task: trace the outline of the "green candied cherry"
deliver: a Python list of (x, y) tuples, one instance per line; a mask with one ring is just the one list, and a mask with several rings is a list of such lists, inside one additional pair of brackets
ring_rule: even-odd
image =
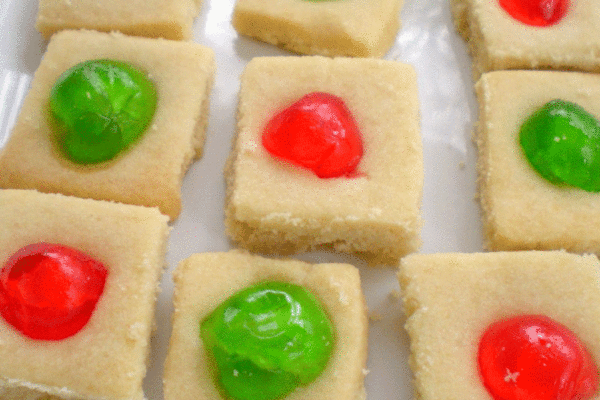
[(549, 102), (532, 114), (521, 127), (520, 134), (520, 143), (526, 157), (537, 172), (548, 181), (558, 185), (562, 184), (580, 188), (587, 191), (600, 192), (600, 125), (597, 119), (580, 106), (574, 103), (557, 99)]
[(334, 332), (331, 322), (315, 296), (300, 286), (288, 283), (268, 281), (247, 288), (234, 295), (221, 304), (201, 322), (201, 336), (207, 352), (214, 361), (215, 380), (226, 398), (237, 400), (265, 400), (280, 399), (298, 386), (308, 384), (318, 377), (327, 364), (334, 346)]
[(126, 149), (144, 133), (152, 120), (156, 108), (157, 96), (154, 84), (145, 74), (128, 63), (112, 60), (90, 60), (78, 64), (63, 73), (57, 80), (52, 89), (49, 102), (50, 114), (57, 144), (65, 156), (73, 162), (81, 164), (94, 164), (110, 160)]

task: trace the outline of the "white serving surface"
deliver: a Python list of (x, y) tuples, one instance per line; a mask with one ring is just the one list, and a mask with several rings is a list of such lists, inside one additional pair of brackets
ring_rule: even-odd
[[(447, 0), (406, 0), (401, 14), (402, 26), (391, 49), (385, 58), (409, 63), (417, 69), (421, 112), (421, 127), (424, 149), (425, 177), (422, 210), (424, 220), (422, 253), (481, 251), (482, 244), (479, 208), (474, 198), (476, 192), (475, 149), (471, 141), (471, 133), (477, 114), (469, 56), (464, 43), (454, 30)], [(223, 167), (229, 152), (236, 125), (235, 118), (240, 73), (253, 56), (291, 55), (274, 47), (237, 35), (230, 23), (234, 0), (205, 0), (194, 26), (194, 40), (211, 48), (216, 52), (217, 70), (215, 85), (211, 97), (211, 107), (204, 156), (190, 167), (183, 184), (183, 212), (173, 226), (168, 249), (167, 262), (168, 268), (162, 282), (162, 290), (157, 305), (157, 329), (153, 337), (151, 362), (145, 384), (148, 400), (162, 400), (162, 369), (169, 341), (173, 285), (170, 273), (179, 261), (194, 253), (229, 250), (232, 246), (224, 232), (224, 190)], [(353, 263), (359, 268), (370, 314), (368, 373), (366, 378), (367, 396), (371, 400), (412, 399), (413, 395), (412, 376), (408, 365), (409, 341), (403, 327), (405, 319), (398, 296), (399, 288), (393, 268), (372, 268), (353, 257), (328, 253), (299, 254), (296, 258), (314, 262), (336, 261)], [(6, 140), (30, 83), (47, 44), (34, 27), (37, 10), (37, 0), (0, 0), (0, 148)]]

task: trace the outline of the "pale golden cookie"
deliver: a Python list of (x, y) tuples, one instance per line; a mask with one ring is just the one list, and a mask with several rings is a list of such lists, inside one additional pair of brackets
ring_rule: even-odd
[(170, 39), (175, 40), (188, 40), (192, 38), (193, 22), (200, 8), (200, 1), (188, 0), (40, 0), (35, 28), (48, 40), (52, 34), (62, 30), (75, 29), (87, 29), (107, 32), (118, 31), (128, 35)]
[[(242, 77), (238, 119), (238, 132), (226, 170), (227, 183), (226, 220), (227, 233), (236, 243), (250, 250), (264, 253), (285, 254), (312, 249), (324, 245), (343, 252), (355, 253), (375, 262), (396, 263), (401, 256), (419, 249), (421, 225), (420, 207), (423, 181), (423, 161), (416, 78), (413, 68), (402, 63), (372, 59), (362, 59), (311, 57), (276, 57), (272, 58), (256, 58), (249, 63)], [(355, 177), (319, 178), (312, 171), (292, 165), (272, 156), (262, 145), (261, 136), (266, 124), (275, 114), (307, 94), (316, 91), (325, 92), (341, 97), (354, 117), (362, 136), (364, 152)]]
[(30, 244), (44, 242), (59, 244), (74, 248), (101, 262), (109, 270), (104, 290), (88, 323), (73, 336), (57, 341), (34, 340), (23, 335), (0, 317), (0, 399), (46, 399), (49, 394), (61, 399), (143, 400), (144, 396), (142, 386), (150, 349), (150, 337), (154, 322), (154, 308), (160, 276), (163, 270), (168, 232), (168, 218), (155, 209), (23, 190), (0, 190), (0, 267), (19, 249)]
[(227, 253), (212, 253), (196, 254), (181, 262), (174, 274), (175, 285), (173, 327), (165, 369), (164, 388), (165, 400), (218, 400), (223, 399), (214, 383), (208, 360), (200, 336), (200, 322), (221, 303), (242, 289), (260, 282), (272, 280), (287, 282), (303, 286), (316, 296), (322, 303), (334, 326), (336, 341), (331, 359), (319, 377), (307, 386), (301, 386), (284, 398), (288, 400), (312, 399), (327, 400), (365, 400), (364, 380), (367, 346), (367, 321), (365, 301), (361, 290), (359, 273), (355, 267), (347, 264), (309, 264), (301, 261), (267, 259), (240, 251), (231, 251)]
[(410, 255), (402, 260), (399, 277), (407, 320), (405, 327), (411, 339), (411, 353), (410, 364), (414, 373), (416, 398), (423, 400), (458, 399), (487, 400), (492, 398), (481, 381), (477, 359), (480, 338), (490, 324), (502, 319), (522, 315), (545, 315), (568, 328), (583, 342), (597, 363), (600, 357), (600, 264), (594, 255), (579, 256), (560, 251), (546, 252), (506, 252), (467, 254)]
[[(173, 219), (177, 217), (181, 208), (181, 185), (184, 174), (193, 160), (201, 155), (204, 143), (208, 112), (208, 105), (215, 67), (213, 51), (195, 43), (129, 37), (114, 33), (110, 34), (87, 31), (64, 31), (53, 36), (46, 53), (35, 75), (29, 92), (26, 97), (16, 124), (0, 154), (0, 187), (35, 189), (46, 192), (58, 192), (79, 197), (115, 201), (158, 208)], [(143, 135), (124, 152), (109, 161), (94, 165), (80, 165), (67, 160), (59, 151), (54, 142), (47, 111), (50, 92), (55, 81), (64, 71), (82, 61), (105, 58), (126, 61), (146, 73), (156, 86), (158, 102), (151, 125)]]
[(478, 160), (479, 198), (482, 206), (485, 247), (492, 250), (563, 249), (575, 252), (587, 252), (600, 253), (600, 233), (595, 227), (600, 224), (600, 194), (563, 186), (557, 186), (546, 180), (529, 164), (519, 143), (519, 132), (522, 124), (535, 111), (553, 99), (560, 99), (576, 103), (596, 117), (600, 119), (600, 76), (585, 73), (540, 71), (497, 71), (484, 74), (476, 86), (480, 105), (479, 120), (476, 139), (479, 153)]
[(597, 0), (583, 0), (571, 1), (567, 13), (557, 24), (546, 27), (535, 27), (520, 22), (513, 18), (499, 5), (499, 1), (479, 0), (452, 0), (451, 5), (456, 27), (460, 34), (467, 40), (473, 57), (474, 74), (477, 78), (483, 72), (505, 69), (548, 69), (575, 70), (600, 72), (600, 37), (596, 34), (597, 28), (600, 24), (600, 16)]
[(371, 57), (383, 57), (393, 43), (400, 25), (399, 14), (404, 0), (333, 0), (329, 1), (295, 0), (237, 0), (233, 15), (233, 25), (237, 32), (297, 53), (313, 55)]

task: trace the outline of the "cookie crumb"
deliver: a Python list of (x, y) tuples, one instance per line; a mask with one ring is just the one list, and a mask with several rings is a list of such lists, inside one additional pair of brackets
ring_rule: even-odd
[(378, 312), (372, 312), (370, 313), (369, 314), (369, 320), (373, 322), (377, 322), (382, 320), (383, 318), (383, 316)]

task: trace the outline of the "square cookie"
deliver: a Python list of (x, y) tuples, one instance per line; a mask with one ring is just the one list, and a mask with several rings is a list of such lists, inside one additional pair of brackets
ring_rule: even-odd
[(177, 40), (190, 40), (192, 36), (193, 21), (198, 13), (200, 4), (196, 4), (194, 0), (40, 0), (35, 28), (47, 39), (60, 30), (85, 29), (107, 32), (118, 31), (128, 35)]
[(336, 342), (331, 358), (322, 373), (310, 384), (298, 388), (286, 396), (285, 400), (315, 399), (326, 400), (365, 399), (364, 375), (367, 352), (367, 322), (365, 301), (361, 290), (359, 273), (355, 267), (347, 264), (309, 264), (301, 261), (268, 259), (237, 250), (224, 253), (212, 253), (196, 254), (181, 262), (174, 274), (175, 285), (173, 326), (164, 374), (164, 388), (165, 400), (218, 400), (223, 398), (214, 383), (209, 363), (200, 335), (200, 322), (220, 304), (234, 294), (251, 285), (270, 280), (281, 281), (303, 286), (321, 301), (334, 327)]
[(600, 55), (597, 50), (600, 46), (600, 38), (595, 33), (600, 23), (600, 15), (597, 11), (598, 3), (594, 0), (584, 0), (572, 1), (564, 16), (554, 25), (543, 27), (527, 25), (515, 19), (499, 5), (499, 1), (479, 0), (452, 0), (451, 5), (457, 30), (468, 42), (473, 59), (475, 77), (486, 71), (505, 69), (558, 69), (565, 70), (600, 71)]
[(490, 324), (508, 318), (525, 315), (545, 315), (570, 329), (583, 343), (596, 361), (600, 360), (600, 290), (600, 264), (594, 255), (579, 256), (560, 251), (541, 252), (540, 251), (462, 254), (410, 255), (402, 260), (399, 272), (399, 278), (407, 319), (405, 327), (411, 339), (411, 366), (413, 370), (416, 398), (424, 400), (459, 399), (488, 400), (492, 398), (482, 383), (477, 358), (480, 338)]
[(519, 132), (522, 124), (532, 113), (554, 98), (577, 103), (596, 118), (600, 118), (600, 76), (585, 73), (546, 71), (495, 71), (483, 75), (476, 86), (480, 107), (478, 129), (476, 136), (478, 151), (479, 198), (481, 203), (486, 248), (491, 250), (560, 249), (576, 252), (587, 252), (600, 253), (600, 234), (595, 227), (600, 223), (600, 194), (563, 186), (557, 186), (545, 179), (534, 169), (526, 158), (519, 142)]
[(155, 209), (65, 196), (58, 194), (45, 194), (28, 190), (0, 190), (0, 264), (2, 268), (11, 255), (24, 246), (41, 242), (58, 244), (76, 249), (101, 262), (108, 271), (103, 292), (89, 321), (80, 331), (65, 339), (54, 341), (30, 339), (0, 317), (0, 399), (30, 399), (45, 398), (72, 399), (143, 400), (144, 396), (142, 388), (150, 347), (150, 337), (154, 322), (154, 308), (160, 276), (163, 270), (168, 232), (168, 218)]
[(296, 0), (237, 0), (234, 10), (232, 23), (237, 32), (297, 53), (313, 55), (369, 57), (383, 57), (393, 43), (400, 25), (399, 14), (404, 0), (348, 0), (328, 1)]
[[(238, 133), (226, 169), (227, 184), (226, 223), (228, 235), (241, 246), (256, 252), (285, 254), (317, 248), (324, 245), (343, 252), (356, 253), (373, 262), (394, 263), (403, 255), (417, 250), (420, 245), (421, 216), (420, 207), (423, 179), (423, 158), (420, 131), (416, 76), (412, 67), (397, 62), (372, 59), (329, 58), (314, 56), (310, 57), (290, 57), (256, 58), (249, 63), (242, 76), (238, 113)], [(364, 152), (353, 177), (320, 178), (311, 171), (280, 160), (269, 153), (262, 144), (262, 133), (269, 120), (278, 112), (311, 92), (326, 92), (342, 99), (353, 116), (362, 137)]]
[[(177, 217), (181, 208), (181, 185), (184, 174), (193, 159), (201, 156), (207, 121), (209, 96), (215, 67), (213, 50), (194, 43), (128, 37), (115, 33), (101, 33), (90, 31), (63, 31), (53, 36), (46, 53), (33, 79), (30, 91), (26, 97), (15, 126), (0, 156), (0, 187), (35, 189), (45, 192), (58, 192), (79, 197), (115, 201), (158, 208), (172, 219)], [(112, 59), (128, 62), (147, 74), (155, 85), (158, 99), (155, 113), (149, 127), (144, 134), (125, 151), (111, 160), (96, 164), (77, 164), (66, 159), (55, 144), (47, 110), (51, 88), (58, 77), (69, 68), (83, 61), (94, 59)]]

